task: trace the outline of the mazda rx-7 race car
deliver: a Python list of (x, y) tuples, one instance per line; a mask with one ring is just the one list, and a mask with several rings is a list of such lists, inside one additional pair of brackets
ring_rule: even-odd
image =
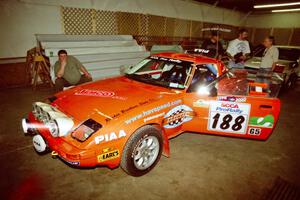
[(169, 156), (169, 139), (185, 132), (193, 132), (262, 140), (266, 140), (272, 132), (278, 119), (280, 108), (280, 101), (276, 97), (276, 84), (268, 86), (262, 83), (256, 83), (247, 79), (247, 72), (240, 70), (227, 70), (221, 62), (213, 59), (185, 54), (161, 53), (146, 58), (136, 65), (129, 68), (125, 76), (111, 78), (81, 85), (59, 93), (49, 99), (49, 104), (38, 102), (33, 103), (33, 111), (22, 122), (24, 132), (33, 134), (33, 144), (37, 152), (52, 151), (52, 155), (56, 155), (70, 165), (83, 167), (106, 166), (113, 168), (120, 166), (124, 171), (133, 176), (141, 176), (150, 171), (158, 162), (162, 154)]

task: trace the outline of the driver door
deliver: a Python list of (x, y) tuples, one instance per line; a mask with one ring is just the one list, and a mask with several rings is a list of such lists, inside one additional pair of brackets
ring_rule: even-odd
[(184, 131), (199, 132), (207, 132), (208, 123), (209, 115), (209, 110), (210, 102), (217, 100), (217, 95), (214, 87), (209, 89), (206, 91), (202, 91), (203, 89), (206, 90), (206, 86), (210, 83), (216, 79), (216, 73), (211, 70), (205, 65), (197, 65), (190, 85), (185, 95), (184, 100), (184, 104), (192, 108), (194, 112), (192, 120), (183, 124)]

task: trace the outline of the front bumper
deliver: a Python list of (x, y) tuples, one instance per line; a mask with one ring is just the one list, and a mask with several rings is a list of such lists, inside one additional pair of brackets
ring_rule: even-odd
[[(85, 167), (93, 167), (97, 165), (97, 159), (96, 152), (89, 150), (82, 150), (67, 142), (64, 137), (53, 137), (50, 133), (47, 127), (42, 123), (36, 119), (34, 115), (30, 113), (27, 119), (22, 119), (22, 125), (24, 133), (34, 135), (33, 140), (33, 144), (37, 152), (43, 152), (47, 150), (50, 151), (54, 151), (57, 156), (67, 163), (71, 165)], [(47, 144), (46, 145), (46, 149), (43, 148), (43, 143)]]

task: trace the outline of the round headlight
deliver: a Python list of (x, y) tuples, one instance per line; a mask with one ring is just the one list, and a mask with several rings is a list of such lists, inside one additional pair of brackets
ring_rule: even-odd
[(42, 118), (42, 110), (38, 105), (36, 108), (36, 116), (40, 121)]
[(56, 121), (55, 120), (51, 120), (46, 123), (48, 124), (46, 124), (50, 132), (53, 137), (58, 137), (59, 131), (59, 129)]
[(34, 115), (37, 114), (37, 105), (34, 103), (32, 106), (33, 110), (34, 111), (32, 111)]

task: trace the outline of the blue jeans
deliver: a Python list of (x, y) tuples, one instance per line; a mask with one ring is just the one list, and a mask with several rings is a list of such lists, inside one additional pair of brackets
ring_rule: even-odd
[(242, 63), (236, 63), (233, 61), (229, 61), (228, 66), (230, 68), (244, 69), (244, 64)]

